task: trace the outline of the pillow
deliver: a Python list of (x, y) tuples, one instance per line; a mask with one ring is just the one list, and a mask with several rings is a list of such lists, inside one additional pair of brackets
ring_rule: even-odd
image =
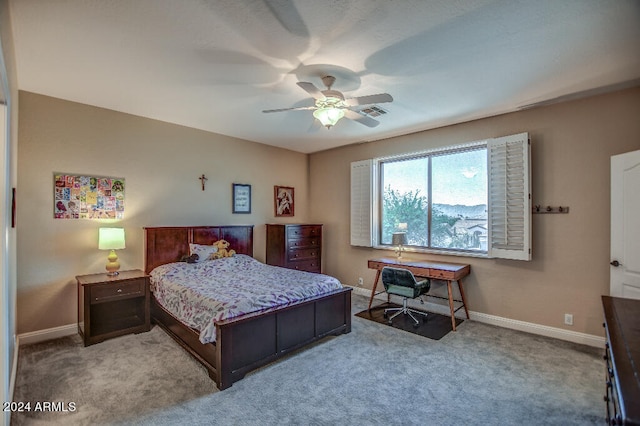
[(214, 254), (218, 251), (218, 247), (210, 245), (203, 245), (191, 243), (189, 245), (190, 251), (190, 255), (198, 254), (198, 258), (195, 263), (198, 263), (212, 259)]

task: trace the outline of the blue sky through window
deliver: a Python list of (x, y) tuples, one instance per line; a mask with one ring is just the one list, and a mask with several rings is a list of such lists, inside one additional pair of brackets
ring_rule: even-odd
[[(480, 149), (432, 157), (433, 177), (432, 189), (433, 193), (433, 203), (438, 204), (451, 204), (476, 205), (487, 204), (487, 149)], [(384, 177), (383, 184), (385, 188), (390, 185), (394, 189), (404, 193), (419, 190), (421, 195), (426, 195), (428, 190), (427, 159), (422, 157), (414, 159), (384, 163)]]

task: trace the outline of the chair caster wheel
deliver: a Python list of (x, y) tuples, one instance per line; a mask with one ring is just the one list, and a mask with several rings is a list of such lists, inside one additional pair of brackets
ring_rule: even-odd
[(388, 313), (384, 312), (383, 315), (383, 316), (385, 319), (388, 318)]
[(418, 323), (414, 323), (413, 328), (416, 329), (418, 328), (420, 324)]
[(388, 320), (387, 322), (390, 326), (391, 325), (393, 324), (392, 320)]

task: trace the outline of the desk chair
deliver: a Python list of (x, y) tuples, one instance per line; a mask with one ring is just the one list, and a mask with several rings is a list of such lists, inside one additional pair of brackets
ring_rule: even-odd
[[(412, 272), (406, 269), (391, 267), (384, 267), (382, 270), (382, 279), (385, 290), (389, 295), (397, 295), (403, 297), (403, 306), (400, 308), (389, 308), (384, 310), (384, 317), (387, 318), (389, 312), (397, 312), (387, 320), (391, 325), (394, 318), (401, 314), (409, 315), (415, 323), (414, 327), (418, 327), (419, 321), (411, 314), (413, 313), (425, 316), (423, 321), (427, 321), (427, 313), (420, 311), (411, 309), (407, 307), (408, 298), (415, 299), (428, 292), (430, 288), (430, 280), (417, 281)], [(423, 303), (423, 299), (419, 300)]]

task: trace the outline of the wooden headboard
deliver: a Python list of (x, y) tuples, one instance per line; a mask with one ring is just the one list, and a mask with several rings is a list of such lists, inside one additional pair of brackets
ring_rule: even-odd
[(144, 227), (145, 241), (145, 273), (149, 273), (154, 268), (163, 264), (179, 261), (183, 256), (189, 254), (189, 243), (209, 245), (220, 239), (224, 239), (230, 243), (229, 248), (234, 250), (238, 253), (253, 256), (253, 225), (232, 225), (228, 226), (207, 226), (185, 227)]

